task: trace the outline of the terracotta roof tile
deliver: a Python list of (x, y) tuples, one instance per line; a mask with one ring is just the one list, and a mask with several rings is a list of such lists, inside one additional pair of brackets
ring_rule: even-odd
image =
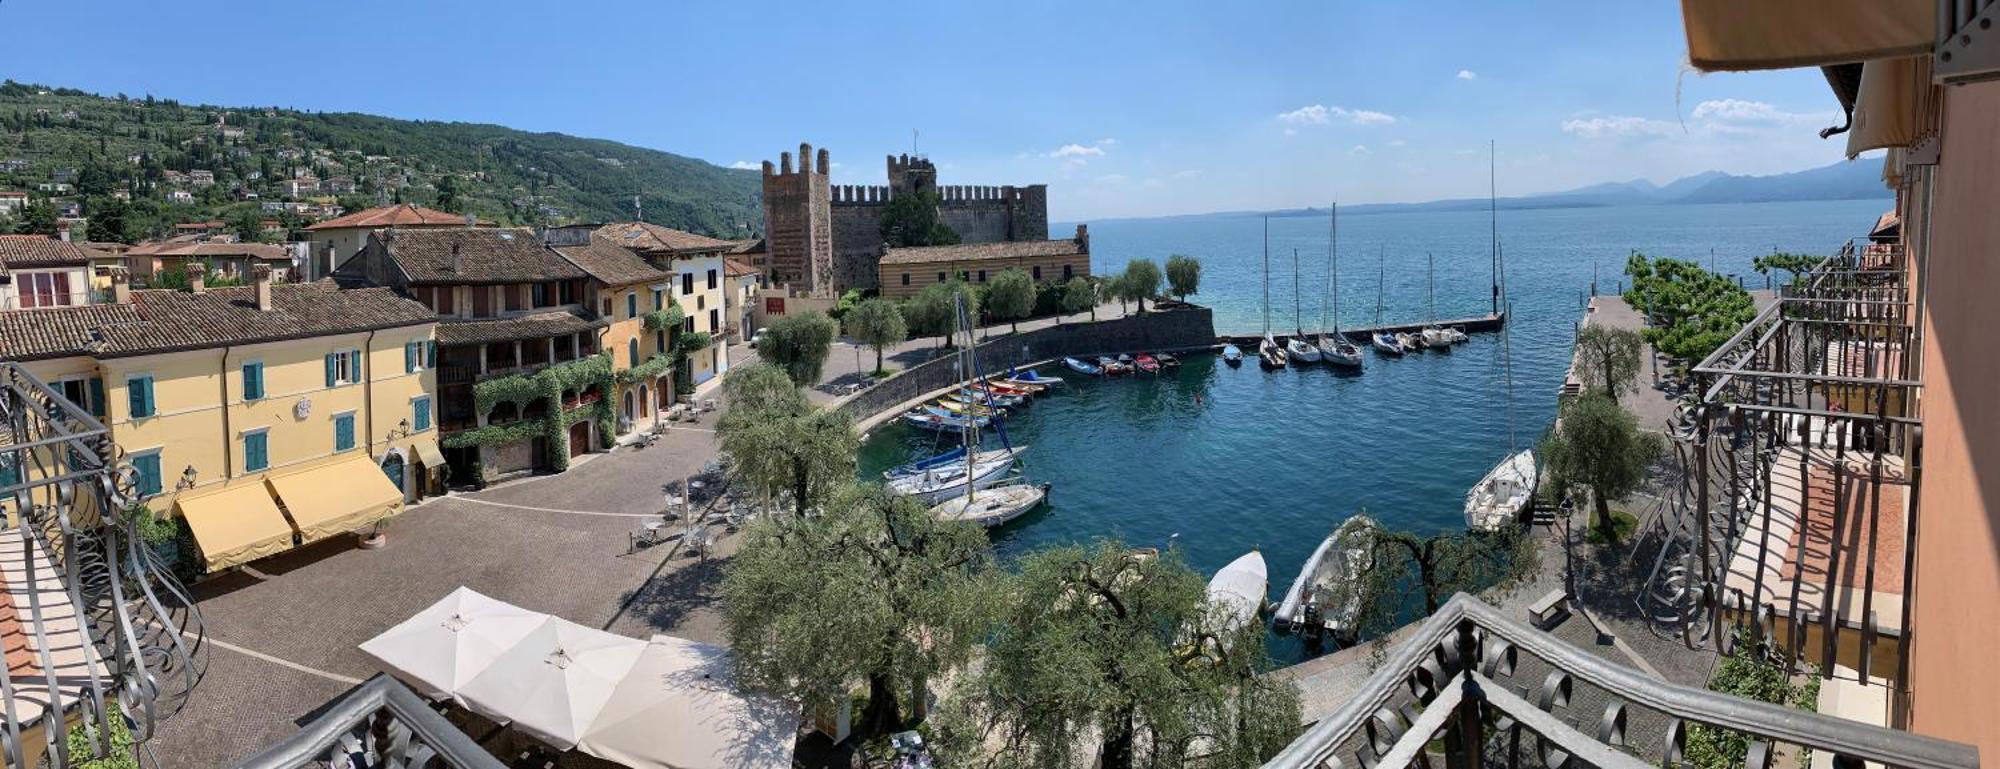
[[(585, 271), (548, 248), (530, 230), (514, 228), (455, 228), (405, 230), (377, 233), (374, 237), (385, 245), (390, 258), (414, 284), (464, 284), (537, 282), (588, 277)], [(459, 266), (454, 269), (454, 246), (458, 251)]]
[(22, 268), (88, 265), (93, 256), (105, 256), (81, 247), (74, 243), (36, 235), (0, 235), (0, 267)]
[(557, 310), (501, 319), (446, 321), (439, 324), (437, 331), (437, 340), (440, 345), (464, 345), (522, 339), (540, 339), (600, 328), (608, 325), (606, 321), (592, 319), (571, 311)]
[(403, 204), (394, 206), (371, 208), (314, 224), (305, 228), (309, 231), (331, 229), (354, 228), (376, 228), (392, 226), (439, 226), (464, 225), (466, 220), (464, 216), (411, 204)]
[(167, 289), (132, 291), (132, 304), (110, 304), (0, 312), (0, 359), (28, 359), (90, 354), (99, 357), (117, 357), (366, 331), (435, 322), (433, 311), (386, 288), (340, 289), (328, 280), (313, 283), (272, 285), (272, 310), (256, 309), (254, 287), (247, 286), (210, 289), (201, 294)]
[(1082, 244), (1072, 239), (1000, 242), (905, 248), (889, 248), (881, 260), (881, 264), (914, 264), (995, 259), (995, 260), (1050, 256), (1082, 255), (1088, 253)]
[(273, 244), (204, 242), (200, 243), (165, 242), (149, 242), (136, 245), (125, 252), (132, 256), (207, 258), (244, 257), (270, 261), (291, 261), (291, 253), (285, 247)]
[(655, 251), (677, 252), (696, 251), (721, 251), (733, 247), (734, 243), (646, 222), (609, 223), (597, 229), (595, 234), (606, 238), (616, 244), (642, 252)]
[(553, 247), (562, 256), (598, 280), (612, 286), (620, 286), (651, 281), (661, 281), (670, 278), (668, 274), (654, 267), (629, 249), (617, 245), (605, 238), (592, 234), (588, 245)]
[(762, 274), (760, 269), (740, 259), (731, 257), (724, 260), (726, 277), (739, 277)]

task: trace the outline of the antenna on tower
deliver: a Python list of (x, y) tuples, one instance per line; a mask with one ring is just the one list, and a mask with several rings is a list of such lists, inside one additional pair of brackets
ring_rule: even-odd
[(920, 153), (918, 149), (919, 130), (916, 128), (912, 128), (912, 155), (920, 157)]
[(644, 222), (642, 199), (640, 195), (634, 194), (632, 199), (635, 209), (635, 216), (637, 221)]

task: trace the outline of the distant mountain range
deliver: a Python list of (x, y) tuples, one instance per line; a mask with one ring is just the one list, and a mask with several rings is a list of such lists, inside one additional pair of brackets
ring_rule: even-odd
[[(1601, 183), (1563, 191), (1497, 199), (1498, 208), (1513, 210), (1641, 205), (1739, 203), (1817, 200), (1888, 199), (1892, 196), (1882, 183), (1880, 162), (1846, 161), (1808, 170), (1765, 176), (1734, 175), (1712, 170), (1659, 185), (1646, 180)], [(1341, 207), (1343, 213), (1388, 213), (1434, 211), (1485, 210), (1490, 204), (1487, 198), (1467, 198), (1414, 203), (1361, 204)], [(1263, 212), (1231, 212), (1206, 215), (1325, 216), (1325, 209), (1306, 208)]]

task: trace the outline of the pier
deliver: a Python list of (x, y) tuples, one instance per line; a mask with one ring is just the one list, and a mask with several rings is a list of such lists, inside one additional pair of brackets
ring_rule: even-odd
[[(1506, 312), (1468, 318), (1348, 327), (1340, 329), (1342, 334), (1358, 344), (1367, 344), (1373, 334), (1378, 332), (1397, 333), (1417, 333), (1427, 326), (1461, 327), (1468, 333), (1496, 332), (1505, 326)], [(1262, 334), (1224, 334), (1218, 336), (1218, 343), (1254, 346), (1262, 340)], [(1294, 335), (1273, 332), (1273, 338), (1280, 343), (1286, 342)], [(1308, 330), (1304, 335), (1308, 338), (1318, 337), (1323, 332)]]

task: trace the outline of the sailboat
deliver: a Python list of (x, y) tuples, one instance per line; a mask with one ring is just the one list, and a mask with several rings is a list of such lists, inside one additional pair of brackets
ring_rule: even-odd
[[(1511, 343), (1505, 322), (1500, 327), (1510, 447), (1507, 455), (1475, 485), (1467, 493), (1464, 511), (1467, 528), (1474, 531), (1491, 531), (1513, 522), (1530, 506), (1540, 476), (1533, 449), (1518, 449), (1511, 374)], [(1505, 300), (1504, 259), (1497, 237), (1497, 204), (1491, 214), (1494, 220), (1492, 244), (1496, 311)]]
[(1286, 354), (1289, 359), (1300, 364), (1318, 363), (1321, 357), (1317, 347), (1307, 341), (1302, 325), (1302, 311), (1300, 305), (1299, 268), (1298, 251), (1294, 248), (1295, 328), (1295, 335), (1286, 341)]
[(1275, 341), (1270, 328), (1269, 269), (1268, 226), (1268, 216), (1264, 220), (1264, 296), (1263, 308), (1264, 320), (1264, 333), (1259, 345), (1260, 365), (1267, 369), (1284, 368), (1288, 361), (1284, 348)]
[[(1048, 484), (1035, 485), (1017, 479), (1007, 483), (981, 484), (976, 482), (962, 483), (962, 495), (927, 497), (925, 501), (934, 503), (931, 512), (942, 519), (973, 522), (989, 528), (1001, 525), (1018, 517), (1044, 501), (1050, 488)], [(978, 452), (978, 429), (974, 427), (963, 432), (966, 455), (963, 476), (974, 477), (979, 468), (975, 456)], [(978, 365), (976, 344), (967, 344), (960, 352), (962, 370), (970, 372), (974, 381), (982, 379)], [(973, 328), (961, 294), (955, 302), (960, 327), (971, 337)], [(993, 408), (994, 391), (991, 387), (976, 391), (983, 394), (988, 408)], [(1003, 473), (1014, 465), (1014, 455), (1011, 451), (1007, 456)], [(996, 424), (1005, 443), (1004, 424)]]
[(1339, 330), (1339, 322), (1337, 272), (1337, 201), (1330, 209), (1329, 257), (1327, 272), (1328, 302), (1323, 304), (1322, 328), (1329, 330), (1320, 335), (1316, 345), (1322, 360), (1331, 365), (1345, 368), (1358, 369), (1363, 366), (1363, 357), (1359, 348), (1347, 339)]
[(1420, 330), (1421, 340), (1426, 348), (1447, 348), (1453, 341), (1450, 332), (1436, 323), (1434, 256), (1427, 252), (1427, 287), (1429, 322)]
[[(1406, 349), (1398, 335), (1382, 330), (1378, 330), (1372, 333), (1372, 345), (1378, 352), (1393, 356), (1402, 356)], [(1385, 249), (1378, 257), (1378, 295), (1375, 316), (1375, 322), (1378, 328), (1381, 327), (1383, 303), (1386, 282)]]
[(1373, 536), (1378, 526), (1365, 515), (1355, 515), (1345, 521), (1325, 539), (1308, 559), (1277, 609), (1274, 618), (1279, 630), (1296, 630), (1312, 638), (1328, 632), (1342, 643), (1350, 642), (1356, 634), (1356, 620), (1364, 598), (1356, 579), (1372, 565)]

